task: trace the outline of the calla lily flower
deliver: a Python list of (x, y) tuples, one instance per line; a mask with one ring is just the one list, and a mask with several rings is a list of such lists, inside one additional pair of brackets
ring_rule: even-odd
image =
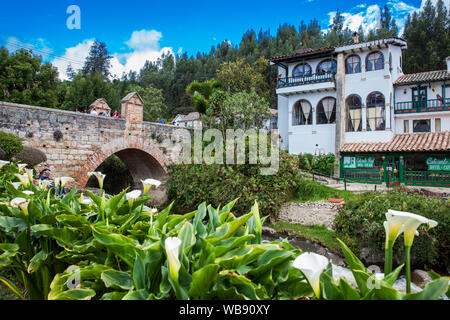
[(88, 199), (80, 199), (80, 203), (86, 205), (91, 205), (93, 204), (92, 200), (87, 198)]
[(16, 173), (15, 175), (20, 181), (24, 187), (27, 187), (29, 185), (30, 181), (29, 177), (28, 175), (24, 175), (18, 174)]
[(398, 222), (399, 221), (394, 221), (390, 220), (392, 221), (386, 221), (384, 222), (384, 226), (386, 234), (386, 243), (385, 247), (388, 248), (389, 246), (389, 241), (393, 244), (400, 234), (403, 233), (404, 229), (404, 225)]
[(65, 188), (63, 187), (69, 182), (74, 182), (75, 180), (73, 178), (69, 177), (61, 177), (60, 180), (61, 184), (61, 188)]
[(55, 179), (55, 190), (57, 191), (59, 188), (60, 183), (61, 185), (61, 179), (62, 178), (58, 177), (56, 178)]
[(154, 207), (151, 211), (152, 214), (155, 214), (158, 210), (155, 208)]
[(26, 168), (25, 173), (29, 178), (30, 181), (33, 181), (33, 176), (34, 174), (33, 169), (27, 169)]
[(7, 161), (0, 160), (0, 169), (4, 166), (10, 163), (11, 162)]
[(292, 266), (300, 270), (304, 274), (312, 288), (317, 298), (320, 298), (320, 276), (327, 267), (329, 262), (327, 258), (321, 255), (314, 253), (307, 252), (302, 254), (295, 259)]
[(159, 187), (161, 184), (161, 182), (157, 180), (153, 179), (147, 179), (145, 180), (141, 180), (142, 184), (143, 184), (144, 188), (143, 194), (147, 194), (149, 190), (150, 190), (152, 186), (155, 186), (155, 189)]
[(39, 189), (43, 191), (47, 189), (47, 188), (50, 184), (51, 183), (47, 180), (39, 180)]
[(11, 207), (13, 207), (17, 208), (23, 203), (27, 202), (28, 201), (24, 198), (18, 197), (19, 198), (14, 198), (10, 203)]
[(26, 190), (21, 192), (23, 192), (23, 193), (29, 196), (34, 195), (34, 192), (32, 191)]
[(88, 172), (88, 176), (91, 177), (93, 175), (97, 178), (100, 190), (101, 189), (103, 189), (103, 183), (106, 176), (106, 175), (100, 172)]
[(179, 253), (179, 248), (181, 244), (181, 239), (180, 239), (176, 237), (170, 237), (165, 240), (165, 249), (169, 265), (169, 271), (171, 276), (173, 280), (177, 282), (178, 280), (178, 275), (181, 264), (178, 257)]
[(396, 225), (400, 224), (404, 225), (404, 233), (405, 245), (409, 247), (413, 245), (412, 244), (418, 228), (422, 224), (427, 224), (429, 228), (435, 227), (439, 224), (435, 221), (413, 213), (392, 210), (388, 210), (386, 214), (387, 222), (391, 225)]
[(18, 190), (19, 186), (23, 185), (22, 184), (22, 182), (13, 182), (11, 183), (16, 190)]
[(141, 193), (141, 191), (139, 190), (135, 190), (126, 194), (126, 199), (128, 200), (130, 209), (130, 211), (133, 204), (133, 203), (136, 199), (140, 197)]
[(24, 172), (25, 168), (26, 168), (27, 164), (20, 163), (22, 164), (17, 164), (18, 167), (20, 172)]

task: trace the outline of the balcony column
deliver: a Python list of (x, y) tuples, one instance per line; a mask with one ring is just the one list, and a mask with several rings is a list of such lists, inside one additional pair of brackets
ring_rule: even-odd
[(362, 131), (367, 131), (367, 106), (363, 104), (361, 107), (362, 107), (361, 117), (362, 127)]
[[(335, 138), (335, 152), (336, 160), (339, 164), (341, 155), (339, 151), (341, 146), (341, 144), (345, 143), (344, 139), (345, 129), (345, 70), (345, 64), (344, 53), (338, 53), (337, 60), (337, 71), (335, 80), (336, 82), (336, 115)], [(335, 178), (340, 176), (341, 167), (339, 166), (335, 173)]]
[(391, 107), (390, 103), (387, 103), (385, 106), (385, 116), (386, 130), (391, 129)]

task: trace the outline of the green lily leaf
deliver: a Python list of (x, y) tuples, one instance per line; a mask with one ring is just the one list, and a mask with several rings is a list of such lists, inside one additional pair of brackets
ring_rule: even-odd
[(101, 300), (122, 300), (127, 293), (125, 292), (118, 292), (117, 291), (113, 292), (106, 293), (102, 296)]
[(249, 212), (249, 214), (244, 215), (233, 221), (224, 224), (217, 228), (215, 232), (207, 237), (207, 240), (211, 242), (210, 243), (214, 244), (233, 235), (239, 228), (247, 222), (247, 220), (251, 218), (253, 214)]
[(449, 287), (448, 283), (449, 281), (448, 277), (442, 277), (427, 284), (423, 290), (417, 293), (406, 294), (403, 298), (405, 300), (438, 300), (448, 291)]
[(27, 270), (30, 274), (38, 270), (42, 263), (44, 263), (52, 253), (48, 253), (42, 250), (41, 250), (31, 259)]
[(192, 280), (189, 292), (189, 296), (194, 299), (202, 299), (216, 282), (218, 277), (218, 271), (220, 267), (215, 264), (211, 264), (203, 267), (192, 274)]
[(346, 300), (360, 300), (361, 298), (357, 290), (352, 287), (351, 286), (347, 281), (341, 278), (339, 282), (339, 287), (343, 295), (343, 298)]
[(388, 284), (392, 286), (395, 282), (397, 280), (398, 276), (404, 265), (402, 264), (389, 274), (386, 277), (385, 275), (384, 281)]
[(51, 300), (91, 300), (96, 294), (95, 290), (89, 289), (74, 289), (66, 291), (65, 291), (53, 296)]
[(195, 234), (201, 237), (205, 237), (207, 234), (206, 228), (203, 224), (203, 220), (206, 216), (206, 205), (207, 204), (203, 203), (198, 207), (198, 210), (194, 218), (193, 222), (193, 226), (195, 230)]
[(0, 243), (0, 254), (3, 250), (3, 252), (0, 256), (0, 267), (4, 267), (8, 265), (12, 262), (12, 258), (14, 258), (18, 253), (19, 255), (19, 250), (20, 248), (18, 244), (2, 243)]
[(131, 290), (133, 286), (133, 280), (128, 273), (119, 271), (111, 270), (106, 270), (108, 271), (104, 271), (101, 275), (101, 278), (105, 284), (106, 287), (115, 289), (119, 288), (125, 290)]

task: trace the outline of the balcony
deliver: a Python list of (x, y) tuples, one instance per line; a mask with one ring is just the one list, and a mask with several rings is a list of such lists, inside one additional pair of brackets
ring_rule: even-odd
[(424, 101), (417, 101), (399, 102), (395, 104), (395, 114), (421, 113), (422, 112), (431, 112), (450, 111), (450, 97), (445, 99), (441, 100), (436, 99)]
[(307, 76), (299, 77), (286, 77), (278, 79), (277, 88), (277, 94), (286, 95), (292, 94), (292, 93), (309, 91), (310, 92), (314, 91), (335, 90), (335, 73), (323, 73), (321, 74), (312, 74)]

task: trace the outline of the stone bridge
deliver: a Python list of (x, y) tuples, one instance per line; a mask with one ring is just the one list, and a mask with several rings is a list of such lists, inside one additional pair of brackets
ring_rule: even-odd
[(143, 121), (143, 101), (137, 93), (129, 93), (121, 102), (121, 118), (114, 118), (40, 107), (0, 102), (0, 130), (17, 135), (24, 140), (24, 145), (39, 149), (47, 155), (47, 162), (35, 168), (39, 170), (45, 167), (51, 169), (53, 176), (69, 176), (74, 178), (76, 186), (82, 188), (86, 186), (88, 179), (87, 173), (95, 170), (104, 161), (113, 154), (117, 155), (127, 166), (136, 184), (140, 184), (140, 179), (152, 178), (163, 179), (167, 172), (167, 165), (174, 163), (179, 159), (181, 152), (175, 145), (176, 130), (181, 128), (175, 126)]

